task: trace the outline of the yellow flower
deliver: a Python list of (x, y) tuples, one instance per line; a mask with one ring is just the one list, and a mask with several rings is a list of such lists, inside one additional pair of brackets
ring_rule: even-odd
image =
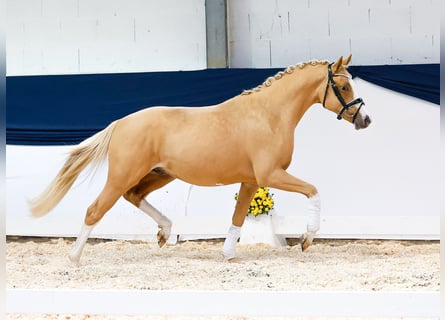
[[(270, 210), (274, 208), (274, 201), (268, 187), (260, 187), (256, 192), (252, 200), (248, 209), (247, 215), (252, 214), (255, 216), (262, 214), (268, 214)], [(239, 195), (237, 192), (235, 195), (235, 200), (239, 200)]]

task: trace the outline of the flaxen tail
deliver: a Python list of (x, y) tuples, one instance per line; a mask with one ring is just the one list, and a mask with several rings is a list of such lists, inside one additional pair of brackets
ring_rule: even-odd
[(32, 215), (38, 217), (45, 215), (55, 207), (67, 193), (79, 175), (86, 166), (91, 163), (96, 168), (107, 156), (109, 144), (116, 122), (112, 122), (108, 127), (82, 142), (71, 151), (68, 158), (57, 175), (47, 188), (37, 197), (28, 201)]

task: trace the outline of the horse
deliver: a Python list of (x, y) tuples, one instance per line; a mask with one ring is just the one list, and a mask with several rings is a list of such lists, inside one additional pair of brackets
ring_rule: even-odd
[(157, 241), (160, 247), (164, 246), (170, 235), (172, 222), (145, 199), (150, 193), (177, 179), (199, 186), (214, 186), (240, 183), (237, 202), (232, 217), (232, 221), (222, 247), (223, 256), (230, 262), (236, 257), (236, 244), (252, 198), (259, 187), (264, 186), (302, 194), (308, 198), (307, 219), (307, 230), (301, 237), (301, 247), (304, 252), (311, 244), (320, 226), (320, 197), (315, 186), (292, 175), (286, 171), (291, 162), (294, 142), (294, 131), (301, 118), (310, 106), (321, 103), (323, 107), (337, 114), (337, 119), (343, 119), (354, 125), (356, 130), (367, 128), (372, 121), (365, 109), (363, 99), (357, 96), (354, 90), (352, 78), (347, 69), (352, 56), (345, 58), (341, 55), (336, 62), (313, 60), (292, 65), (270, 77), (255, 88), (247, 90), (219, 104), (197, 108), (157, 106), (145, 108), (114, 121), (104, 129), (73, 147), (66, 161), (54, 179), (40, 195), (28, 201), (31, 214), (36, 217), (43, 216), (53, 209), (67, 193), (79, 175), (89, 165), (95, 169), (103, 161), (108, 160), (108, 174), (104, 187), (93, 203), (88, 207), (81, 230), (68, 256), (72, 262), (79, 263), (82, 251), (93, 228), (121, 196), (155, 220), (158, 225)]

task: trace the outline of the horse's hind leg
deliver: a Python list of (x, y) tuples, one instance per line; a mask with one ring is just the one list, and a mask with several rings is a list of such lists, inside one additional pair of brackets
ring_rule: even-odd
[(169, 219), (144, 199), (151, 192), (164, 186), (175, 179), (163, 171), (155, 169), (144, 177), (137, 185), (133, 187), (124, 194), (124, 198), (147, 214), (154, 219), (154, 221), (158, 224), (159, 230), (157, 236), (159, 246), (162, 247), (167, 241), (170, 235), (172, 223)]
[(80, 233), (73, 246), (69, 255), (70, 260), (73, 262), (78, 263), (83, 249), (91, 232), (95, 225), (115, 203), (119, 198), (123, 194), (116, 188), (112, 185), (108, 181), (101, 193), (93, 203), (88, 207), (86, 215), (85, 220)]

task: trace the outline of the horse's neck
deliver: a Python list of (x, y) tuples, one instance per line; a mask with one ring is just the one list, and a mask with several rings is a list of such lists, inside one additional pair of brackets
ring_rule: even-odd
[(287, 123), (295, 128), (298, 123), (309, 108), (316, 103), (320, 102), (319, 92), (326, 73), (322, 71), (323, 66), (319, 66), (307, 66), (302, 69), (297, 69), (291, 74), (285, 75), (281, 79), (273, 81), (271, 86), (260, 89), (262, 91), (250, 94), (252, 99), (257, 99), (257, 104), (263, 104), (273, 119), (280, 119), (283, 123)]

